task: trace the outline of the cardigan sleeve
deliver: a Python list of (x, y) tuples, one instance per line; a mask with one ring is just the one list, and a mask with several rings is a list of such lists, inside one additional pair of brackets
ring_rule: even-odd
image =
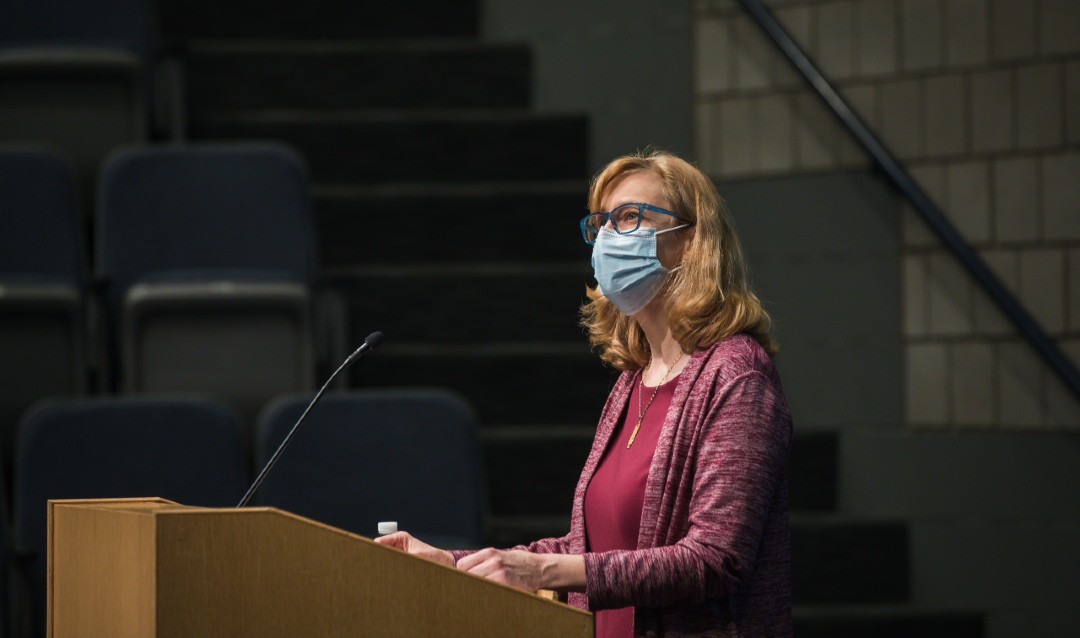
[(695, 463), (689, 495), (681, 493), (676, 498), (689, 498), (689, 528), (687, 534), (671, 546), (584, 554), (587, 594), (591, 610), (633, 606), (659, 607), (680, 603), (699, 603), (708, 598), (723, 597), (748, 580), (753, 571), (762, 533), (777, 489), (785, 487), (781, 482), (785, 474), (791, 435), (790, 416), (778, 387), (759, 371), (749, 371), (734, 378), (716, 393), (698, 432), (687, 461)]

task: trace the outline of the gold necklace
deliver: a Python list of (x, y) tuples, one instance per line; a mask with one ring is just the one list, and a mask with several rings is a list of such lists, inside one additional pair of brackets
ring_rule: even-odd
[(638, 407), (639, 417), (626, 446), (628, 450), (631, 447), (642, 424), (644, 416), (655, 398), (661, 386), (667, 381), (668, 377), (681, 359), (684, 353), (680, 350), (679, 354), (668, 369), (661, 381), (655, 388), (643, 411), (641, 407), (641, 395), (644, 391), (644, 376), (645, 372), (642, 373), (640, 381), (641, 390), (638, 395)]

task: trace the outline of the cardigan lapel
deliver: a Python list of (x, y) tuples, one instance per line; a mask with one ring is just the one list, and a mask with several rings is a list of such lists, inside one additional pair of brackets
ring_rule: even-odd
[[(645, 493), (638, 535), (638, 549), (648, 548), (657, 546), (659, 533), (667, 531), (658, 529), (659, 517), (666, 500), (675, 497), (676, 486), (668, 486), (668, 480), (676, 438), (684, 435), (685, 429), (694, 425), (684, 423), (683, 414), (687, 400), (701, 373), (708, 350), (696, 350), (678, 377), (678, 383), (663, 424), (655, 452), (650, 465), (645, 487)], [(686, 459), (679, 459), (680, 463)]]
[(610, 402), (600, 420), (592, 448), (586, 462), (585, 472), (588, 479), (592, 477), (609, 445), (612, 436), (626, 410), (631, 392), (638, 376), (639, 372), (623, 372), (613, 390)]
[(576, 487), (573, 505), (572, 518), (580, 522), (580, 525), (572, 525), (570, 543), (572, 549), (582, 553), (586, 551), (586, 544), (584, 524), (584, 501), (587, 488), (610, 442), (613, 433), (626, 409), (630, 394), (637, 377), (637, 372), (623, 372), (619, 377), (602, 412), (597, 428), (592, 447), (583, 469), (582, 474)]

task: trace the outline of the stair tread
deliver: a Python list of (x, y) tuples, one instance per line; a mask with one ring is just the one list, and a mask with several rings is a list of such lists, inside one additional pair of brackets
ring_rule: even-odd
[[(537, 265), (550, 264), (553, 272), (569, 272), (569, 266), (588, 274), (591, 249), (581, 241), (577, 223), (585, 213), (586, 180), (536, 181), (534, 186), (512, 179), (505, 187), (489, 181), (461, 185), (447, 181), (445, 189), (428, 182), (419, 187), (412, 183), (381, 185), (370, 190), (353, 187), (341, 190), (320, 187), (316, 190), (315, 207), (324, 263), (346, 274), (351, 266), (394, 263), (405, 265), (409, 262), (440, 264), (442, 268), (474, 267), (477, 262), (488, 264), (479, 270), (490, 269), (492, 264), (501, 264), (508, 271), (532, 272)], [(514, 221), (538, 216), (555, 216), (561, 219), (561, 232), (523, 233)], [(370, 235), (382, 238), (380, 242), (365, 242), (364, 251), (356, 250), (356, 238)], [(440, 228), (439, 232), (401, 232), (403, 227), (419, 229)], [(462, 245), (479, 247), (466, 256), (461, 249)], [(334, 192), (340, 196), (322, 196)]]
[(798, 525), (807, 529), (831, 528), (840, 525), (861, 525), (871, 527), (887, 527), (908, 524), (904, 518), (891, 518), (869, 517), (857, 514), (831, 511), (827, 512), (813, 512), (799, 511), (790, 513), (790, 522), (792, 526)]
[(529, 73), (532, 63), (528, 48), (514, 45), (463, 45), (430, 44), (301, 42), (259, 42), (245, 46), (238, 44), (193, 45), (187, 56), (187, 88), (192, 120), (218, 117), (221, 112), (233, 113), (270, 112), (289, 118), (289, 111), (308, 112), (361, 111), (381, 112), (380, 118), (416, 111), (467, 110), (482, 112), (526, 109), (531, 99)]
[(209, 123), (251, 123), (284, 125), (307, 124), (397, 123), (412, 124), (489, 124), (576, 121), (584, 120), (584, 116), (574, 113), (542, 113), (520, 108), (419, 108), (412, 109), (383, 108), (268, 108), (264, 109), (243, 109), (199, 110), (198, 121)]
[(931, 608), (901, 604), (889, 605), (876, 604), (837, 606), (833, 605), (825, 606), (795, 604), (792, 614), (796, 634), (805, 638), (860, 638), (870, 635), (883, 638), (979, 638), (985, 635), (984, 613), (960, 609)]
[(337, 200), (364, 200), (373, 197), (443, 197), (447, 198), (545, 194), (564, 194), (580, 196), (584, 200), (589, 181), (584, 180), (496, 181), (487, 180), (447, 182), (415, 182), (405, 181), (395, 182), (347, 184), (314, 184), (311, 188), (312, 197), (316, 199)]
[(854, 604), (811, 604), (801, 603), (793, 605), (793, 614), (806, 617), (812, 617), (816, 616), (825, 617), (837, 615), (870, 617), (877, 616), (953, 616), (958, 615), (981, 614), (981, 610), (971, 608), (953, 607), (908, 603), (876, 603)]
[(343, 110), (318, 111), (288, 110), (280, 111), (240, 111), (218, 117), (193, 115), (190, 127), (192, 140), (275, 139), (292, 145), (307, 157), (310, 174), (316, 183), (371, 183), (412, 181), (447, 182), (484, 180), (535, 181), (579, 179), (587, 174), (588, 119), (581, 115), (546, 115), (488, 112), (492, 115), (478, 118), (476, 112), (460, 113), (439, 110), (440, 116), (388, 114), (382, 119), (369, 111)]
[(561, 440), (591, 441), (596, 431), (596, 424), (523, 424), (519, 425), (491, 425), (484, 428), (479, 435), (480, 442), (519, 442), (540, 440), (545, 441)]
[(232, 0), (225, 2), (210, 0), (165, 0), (159, 3), (160, 22), (166, 41), (174, 41), (234, 38), (240, 39), (325, 38), (354, 39), (364, 37), (376, 39), (430, 37), (475, 37), (479, 35), (479, 2), (414, 0), (377, 3), (348, 3), (339, 1), (277, 2), (262, 0)]
[[(324, 279), (340, 283), (355, 279), (374, 277), (390, 279), (407, 278), (503, 277), (540, 276), (550, 276), (561, 279), (567, 275), (589, 274), (590, 270), (588, 264), (578, 260), (554, 263), (548, 262), (528, 262), (482, 261), (463, 262), (367, 263), (360, 265), (342, 265), (323, 268)], [(587, 260), (588, 254), (582, 258)]]
[(494, 524), (507, 525), (512, 524), (516, 526), (545, 527), (565, 525), (570, 519), (569, 510), (566, 515), (491, 515), (488, 520)]
[(587, 344), (568, 342), (535, 342), (531, 343), (513, 342), (443, 343), (386, 343), (380, 347), (380, 357), (458, 358), (466, 357), (475, 358), (510, 357), (567, 357), (593, 358), (597, 356), (589, 351)]
[[(577, 320), (587, 276), (584, 272), (554, 275), (548, 274), (481, 275), (467, 272), (463, 274), (440, 274), (432, 276), (391, 276), (352, 280), (346, 285), (339, 285), (356, 329), (363, 331), (363, 325), (376, 323), (395, 329), (400, 338), (389, 351), (395, 355), (418, 356), (501, 355), (535, 357), (570, 354), (595, 359)], [(423, 299), (427, 307), (426, 313), (417, 313), (414, 305), (385, 302), (395, 295), (408, 299)], [(528, 323), (506, 319), (525, 313), (531, 318)]]
[(474, 51), (491, 52), (528, 50), (528, 46), (523, 44), (485, 42), (470, 38), (450, 37), (433, 37), (429, 38), (403, 38), (391, 40), (351, 39), (325, 39), (315, 38), (299, 40), (291, 39), (198, 39), (189, 41), (186, 45), (186, 52), (197, 55), (227, 54), (280, 55), (314, 55), (383, 52), (421, 52)]
[[(556, 350), (543, 346), (495, 348), (491, 352), (466, 345), (432, 346), (422, 348), (410, 347), (395, 354), (391, 347), (394, 336), (391, 326), (381, 326), (387, 335), (387, 343), (380, 348), (380, 357), (371, 359), (366, 366), (356, 366), (349, 370), (351, 387), (361, 388), (409, 385), (433, 385), (453, 388), (469, 399), (476, 409), (480, 422), (514, 423), (520, 421), (572, 420), (582, 422), (596, 419), (614, 379), (614, 374), (590, 352), (586, 343), (563, 345)], [(554, 377), (573, 379), (572, 386), (561, 389), (559, 402), (535, 402), (535, 387), (546, 387)], [(357, 326), (354, 321), (353, 331), (359, 333), (379, 326)]]

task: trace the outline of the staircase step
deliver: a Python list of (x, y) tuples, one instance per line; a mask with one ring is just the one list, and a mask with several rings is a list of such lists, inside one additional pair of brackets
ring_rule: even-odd
[(478, 267), (456, 266), (412, 267), (378, 266), (352, 270), (348, 276), (338, 269), (327, 275), (345, 300), (355, 336), (378, 326), (401, 342), (436, 343), (450, 341), (454, 343), (513, 342), (519, 343), (564, 342), (586, 346), (587, 338), (579, 323), (578, 309), (585, 300), (584, 290), (589, 277), (587, 265), (551, 265), (544, 267), (507, 264)]
[[(387, 263), (478, 262), (577, 260), (587, 268), (592, 249), (581, 241), (577, 223), (586, 213), (586, 179), (570, 181), (546, 182), (490, 182), (464, 185), (406, 184), (389, 187), (316, 187), (313, 192), (317, 226), (323, 263), (329, 270), (341, 266)], [(534, 220), (544, 220), (543, 232), (534, 229)], [(462, 254), (470, 248), (473, 254)]]
[(161, 28), (167, 43), (174, 43), (197, 39), (246, 38), (266, 39), (271, 38), (315, 39), (326, 38), (354, 38), (477, 37), (479, 32), (479, 2), (475, 0), (396, 0), (392, 2), (343, 2), (339, 0), (308, 0), (304, 2), (280, 0), (158, 0)]
[(791, 509), (797, 511), (829, 512), (836, 508), (838, 485), (839, 451), (839, 435), (834, 432), (796, 432), (790, 454), (789, 487), (789, 496)]
[(457, 181), (582, 179), (587, 173), (587, 118), (574, 115), (538, 116), (522, 112), (490, 111), (445, 111), (429, 112), (284, 110), (280, 111), (224, 111), (195, 113), (190, 124), (191, 137), (198, 140), (275, 139), (294, 145), (308, 158), (314, 183), (323, 184), (430, 181), (443, 183)]
[(902, 521), (869, 521), (837, 516), (807, 515), (793, 515), (791, 519), (792, 539), (792, 574), (793, 596), (796, 603), (846, 604), (851, 603), (895, 603), (907, 601), (909, 595), (908, 550), (908, 529)]
[(186, 84), (191, 113), (219, 109), (288, 108), (427, 108), (527, 107), (529, 100), (531, 70), (528, 47), (508, 45), (481, 45), (466, 41), (388, 43), (336, 42), (243, 41), (239, 42), (200, 42), (190, 45), (186, 60)]
[(508, 517), (569, 517), (576, 484), (591, 447), (595, 426), (550, 426), (491, 427), (482, 433), (481, 442), (488, 481), (489, 503), (493, 515), (502, 519)]
[(967, 611), (900, 606), (804, 606), (796, 605), (793, 610), (794, 634), (800, 638), (863, 638), (870, 636), (877, 638), (982, 638), (985, 634), (985, 623), (983, 614)]
[(481, 426), (491, 424), (594, 423), (615, 379), (615, 373), (601, 363), (584, 342), (569, 344), (518, 344), (432, 345), (418, 344), (394, 345), (395, 334), (392, 327), (374, 327), (385, 331), (387, 341), (375, 355), (352, 367), (350, 387), (361, 388), (396, 386), (434, 386), (449, 387), (463, 394), (476, 407)]
[(527, 544), (533, 541), (545, 538), (560, 537), (566, 535), (570, 528), (569, 505), (565, 514), (558, 516), (491, 516), (488, 521), (487, 544), (494, 547), (504, 548)]
[(591, 446), (594, 426), (525, 426), (513, 428), (490, 428), (480, 436), (488, 482), (489, 504), (493, 515), (505, 527), (510, 519), (514, 517), (530, 520), (540, 517), (557, 520), (568, 519), (578, 478)]

